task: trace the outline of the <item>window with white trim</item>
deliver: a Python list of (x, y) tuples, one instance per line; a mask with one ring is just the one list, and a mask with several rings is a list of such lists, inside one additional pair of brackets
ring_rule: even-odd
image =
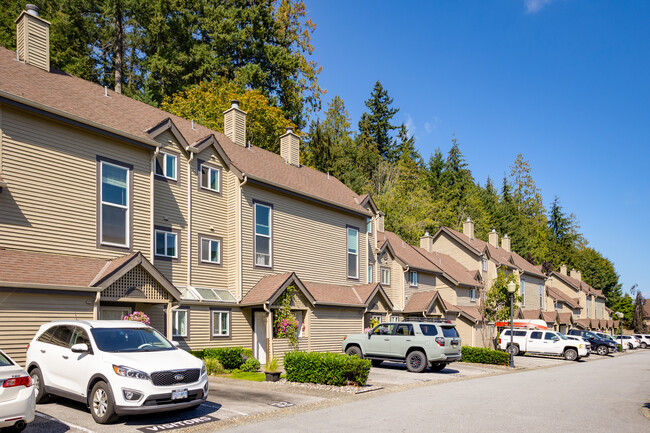
[(352, 278), (356, 279), (359, 278), (358, 253), (358, 231), (356, 228), (348, 227), (347, 230), (347, 274), (348, 278)]
[(155, 232), (155, 255), (159, 257), (176, 258), (178, 257), (178, 234), (173, 232), (157, 229)]
[(390, 285), (390, 279), (391, 281), (390, 274), (390, 269), (388, 268), (381, 268), (381, 284), (384, 285)]
[(129, 247), (129, 237), (130, 213), (129, 192), (130, 188), (129, 181), (129, 169), (125, 167), (104, 161), (100, 161), (100, 177), (101, 181), (100, 194), (100, 243), (106, 245), (124, 247)]
[(476, 289), (470, 289), (470, 301), (472, 302), (476, 302), (477, 297), (476, 294)]
[(225, 337), (230, 335), (230, 311), (212, 310), (211, 313), (212, 320), (211, 329), (211, 333), (212, 337)]
[(544, 303), (545, 303), (544, 301), (543, 286), (544, 288), (543, 284), (541, 284), (539, 285), (540, 295), (540, 308), (544, 310), (545, 308)]
[(369, 265), (368, 267), (367, 274), (367, 281), (368, 283), (372, 283), (373, 281), (373, 266)]
[(177, 157), (174, 155), (162, 152), (160, 152), (156, 157), (154, 164), (155, 164), (154, 171), (155, 175), (169, 179), (173, 180), (177, 180)]
[(257, 266), (272, 267), (272, 236), (271, 213), (272, 209), (270, 206), (258, 203), (255, 203), (254, 208), (255, 232), (255, 265)]
[(189, 310), (185, 309), (178, 309), (173, 311), (172, 333), (173, 337), (188, 337), (188, 320)]
[(217, 192), (220, 192), (221, 174), (221, 170), (201, 163), (201, 186), (202, 188)]
[(525, 306), (525, 281), (523, 280), (521, 280), (521, 285), (520, 289), (521, 289), (522, 302), (522, 306), (526, 307)]
[(221, 264), (221, 241), (216, 239), (201, 238), (201, 261), (208, 263)]
[(371, 218), (367, 218), (367, 233), (370, 235), (372, 235), (372, 222)]
[(417, 271), (409, 271), (409, 285), (415, 287), (419, 286), (418, 285), (418, 275)]

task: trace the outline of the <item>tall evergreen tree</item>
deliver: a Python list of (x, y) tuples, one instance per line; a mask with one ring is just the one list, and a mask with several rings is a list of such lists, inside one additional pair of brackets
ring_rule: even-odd
[(365, 129), (374, 142), (380, 155), (385, 159), (389, 159), (395, 145), (391, 132), (397, 128), (391, 123), (392, 119), (399, 110), (392, 107), (393, 100), (388, 94), (379, 81), (377, 81), (374, 86), (369, 99), (364, 102), (369, 111), (363, 114), (359, 126), (360, 134), (362, 130), (362, 123), (365, 123)]

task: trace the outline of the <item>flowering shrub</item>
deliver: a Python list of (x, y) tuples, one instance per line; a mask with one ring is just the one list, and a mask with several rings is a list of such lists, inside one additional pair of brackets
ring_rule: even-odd
[(298, 335), (299, 323), (291, 312), (291, 304), (296, 288), (291, 284), (282, 295), (279, 300), (280, 305), (279, 309), (275, 311), (274, 326), (275, 336), (278, 338), (287, 338), (294, 349), (296, 349), (298, 344)]
[(150, 318), (144, 313), (140, 311), (135, 311), (129, 315), (123, 317), (123, 320), (127, 320), (141, 322), (147, 325), (150, 325)]

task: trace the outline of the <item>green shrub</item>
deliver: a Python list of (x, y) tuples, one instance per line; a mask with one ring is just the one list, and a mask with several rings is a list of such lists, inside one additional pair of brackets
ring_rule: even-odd
[(289, 352), (284, 355), (284, 368), (286, 372), (286, 377), (288, 381), (305, 383), (312, 383), (342, 386), (352, 383), (361, 386), (365, 385), (367, 381), (371, 366), (371, 362), (357, 357), (338, 353), (296, 352)]
[(203, 359), (204, 357), (204, 349), (200, 349), (202, 350), (193, 350), (189, 351), (189, 353), (198, 358)]
[(223, 366), (220, 361), (216, 358), (205, 358), (205, 360), (204, 360), (208, 374), (224, 374), (225, 370)]
[(494, 350), (486, 348), (482, 348), (467, 346), (462, 346), (462, 351), (461, 362), (468, 362), (485, 364), (504, 365), (509, 365), (509, 361), (510, 357), (509, 353), (502, 351)]
[(617, 352), (621, 352), (622, 351), (621, 344), (617, 344)]
[(212, 358), (218, 359), (225, 369), (238, 369), (243, 363), (243, 347), (228, 347), (226, 348), (207, 348), (203, 350), (204, 357), (205, 359)]
[(248, 348), (243, 348), (242, 350), (243, 356), (247, 358), (251, 358), (253, 357), (253, 353), (252, 349)]
[(254, 372), (258, 371), (260, 367), (260, 363), (257, 359), (250, 357), (241, 365), (239, 369), (242, 371), (247, 372)]

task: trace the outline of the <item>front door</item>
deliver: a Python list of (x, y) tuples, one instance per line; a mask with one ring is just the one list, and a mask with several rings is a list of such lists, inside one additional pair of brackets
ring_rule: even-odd
[(267, 313), (263, 312), (255, 312), (254, 317), (254, 330), (255, 328), (254, 336), (255, 358), (262, 364), (266, 364), (266, 356), (267, 328)]

